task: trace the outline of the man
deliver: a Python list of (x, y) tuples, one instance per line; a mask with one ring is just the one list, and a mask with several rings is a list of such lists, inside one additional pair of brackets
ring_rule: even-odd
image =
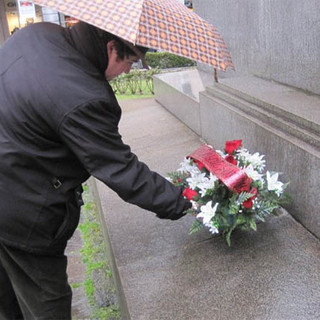
[(174, 186), (137, 159), (128, 146), (124, 144), (118, 131), (121, 110), (108, 81), (124, 72), (129, 72), (133, 63), (144, 57), (146, 49), (133, 46), (103, 31), (84, 23), (79, 23), (70, 30), (48, 23), (42, 23), (29, 26), (15, 33), (0, 50), (0, 319), (71, 319), (71, 291), (67, 282), (65, 248), (78, 223), (81, 200), (81, 185), (91, 175), (102, 181), (116, 192), (124, 200), (156, 213), (158, 217), (175, 220), (183, 216), (191, 204), (181, 195), (182, 190)]

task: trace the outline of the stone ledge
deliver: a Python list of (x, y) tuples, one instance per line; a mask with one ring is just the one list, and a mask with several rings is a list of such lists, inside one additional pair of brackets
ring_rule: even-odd
[(211, 87), (206, 87), (206, 92), (230, 104), (235, 105), (238, 109), (243, 111), (247, 114), (255, 117), (273, 127), (302, 140), (320, 152), (320, 96), (308, 94), (306, 92), (255, 77), (241, 77), (235, 78), (225, 79)]
[(237, 95), (259, 106), (272, 108), (283, 111), (290, 116), (295, 116), (307, 122), (307, 126), (313, 123), (315, 126), (315, 130), (319, 130), (320, 126), (320, 114), (319, 110), (320, 106), (320, 96), (312, 93), (271, 81), (265, 80), (261, 78), (253, 76), (243, 76), (224, 79), (218, 84), (223, 86), (224, 90)]
[(282, 108), (268, 103), (251, 96), (246, 97), (236, 91), (232, 92), (231, 88), (226, 89), (224, 85), (218, 84), (213, 87), (207, 88), (206, 93), (227, 103), (234, 106), (238, 110), (243, 112), (248, 116), (258, 119), (258, 121), (263, 122), (267, 125), (272, 127), (276, 130), (280, 130), (285, 134), (290, 135), (303, 141), (309, 146), (308, 150), (316, 153), (320, 156), (320, 126), (299, 116), (289, 112)]

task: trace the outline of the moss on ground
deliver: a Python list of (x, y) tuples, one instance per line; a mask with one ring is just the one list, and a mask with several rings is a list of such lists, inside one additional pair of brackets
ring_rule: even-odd
[(109, 320), (120, 319), (120, 313), (115, 291), (115, 287), (113, 282), (112, 275), (107, 257), (103, 234), (101, 226), (99, 222), (98, 211), (91, 192), (88, 186), (84, 184), (84, 191), (83, 196), (85, 204), (82, 208), (82, 220), (78, 228), (80, 230), (83, 241), (83, 246), (80, 251), (83, 261), (86, 266), (86, 273), (85, 280), (83, 284), (92, 312), (91, 319), (104, 320)]

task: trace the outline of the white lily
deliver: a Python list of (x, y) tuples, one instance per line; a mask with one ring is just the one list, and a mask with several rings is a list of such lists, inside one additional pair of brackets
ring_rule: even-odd
[(249, 160), (249, 162), (254, 166), (252, 167), (259, 168), (264, 168), (265, 164), (265, 160), (263, 159), (264, 155), (261, 155), (257, 152), (250, 156), (248, 160)]
[(279, 181), (278, 182), (279, 173), (275, 173), (271, 174), (268, 170), (266, 173), (267, 186), (269, 191), (275, 191), (279, 197), (283, 190), (283, 187), (282, 189), (283, 183)]
[(201, 218), (203, 219), (202, 221), (204, 225), (209, 224), (210, 221), (211, 223), (211, 219), (214, 217), (219, 203), (216, 203), (213, 208), (212, 205), (212, 201), (209, 201), (207, 204), (200, 207), (200, 212), (197, 216), (197, 218)]
[(209, 180), (204, 176), (207, 174), (203, 173), (199, 173), (197, 174), (193, 172), (191, 173), (191, 177), (186, 179), (190, 188), (194, 190), (196, 188), (202, 183), (206, 180)]
[(187, 172), (199, 172), (200, 174), (200, 171), (197, 166), (196, 164), (191, 163), (191, 160), (187, 158), (184, 158), (183, 162), (180, 163), (180, 169), (179, 167), (178, 171)]
[(215, 234), (219, 233), (219, 231), (212, 223), (212, 222), (206, 225), (209, 229), (209, 232), (213, 233), (211, 234)]
[(215, 181), (219, 180), (218, 179), (217, 177), (210, 172), (210, 176), (209, 179), (204, 179), (204, 181), (202, 183), (198, 184), (198, 187), (200, 190), (199, 194), (203, 197), (208, 189), (213, 189), (215, 185)]
[(214, 217), (219, 203), (216, 203), (213, 208), (212, 205), (212, 201), (209, 201), (207, 204), (200, 207), (200, 212), (197, 216), (197, 218), (202, 218), (202, 221), (203, 225), (209, 228), (209, 232), (213, 233), (211, 234), (219, 233), (219, 231), (213, 224), (211, 219)]
[(254, 169), (253, 165), (249, 164), (251, 165), (249, 165), (243, 169), (244, 171), (247, 175), (247, 176), (255, 181), (261, 181), (262, 183), (264, 182), (263, 179), (263, 175), (259, 173), (259, 172)]
[(252, 165), (253, 167), (253, 168), (261, 170), (265, 167), (265, 160), (263, 159), (264, 155), (260, 155), (259, 153), (250, 154), (245, 148), (242, 148), (238, 150), (238, 153), (240, 157), (243, 161)]

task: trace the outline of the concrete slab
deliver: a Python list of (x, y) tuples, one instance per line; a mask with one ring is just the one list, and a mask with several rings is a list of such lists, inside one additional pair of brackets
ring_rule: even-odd
[[(234, 319), (267, 320), (313, 320), (320, 319), (320, 245), (318, 240), (298, 223), (286, 212), (258, 226), (258, 232), (235, 232), (233, 239), (233, 245), (230, 249), (221, 237), (213, 237), (205, 230), (189, 237), (188, 233), (193, 217), (187, 216), (175, 222), (157, 219), (153, 214), (126, 203), (101, 183), (97, 182), (98, 194), (100, 198), (103, 216), (113, 255), (122, 301), (126, 308), (122, 319), (143, 320), (228, 320)], [(175, 170), (185, 155), (197, 148), (201, 143), (200, 138), (172, 115), (151, 99), (121, 102), (124, 112), (120, 128), (124, 141), (129, 144), (140, 159), (148, 164), (150, 168), (165, 175), (169, 171)]]

